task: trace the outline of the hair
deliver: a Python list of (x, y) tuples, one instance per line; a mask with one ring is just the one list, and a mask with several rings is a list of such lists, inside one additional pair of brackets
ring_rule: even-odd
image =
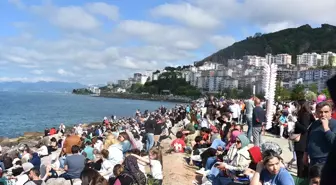
[(323, 166), (322, 164), (315, 164), (317, 165), (313, 165), (309, 170), (309, 174), (308, 178), (311, 179), (321, 177)]
[(255, 105), (260, 105), (261, 102), (259, 98), (256, 97), (254, 100)]
[(85, 145), (89, 145), (87, 146), (92, 145), (92, 142), (90, 141), (86, 141)]
[(38, 178), (40, 176), (40, 172), (39, 169), (38, 169), (35, 167), (34, 167), (28, 171), (31, 172), (33, 172)]
[(101, 152), (101, 153), (103, 157), (103, 158), (108, 159), (109, 155), (109, 151), (105, 149), (104, 148)]
[(57, 141), (55, 137), (53, 137), (49, 140), (52, 142), (57, 142)]
[(156, 148), (153, 149), (152, 148), (149, 152), (150, 154), (155, 155), (156, 155), (156, 159), (154, 159), (160, 161), (162, 168), (163, 168), (162, 152), (160, 149)]
[(126, 140), (130, 140), (129, 136), (126, 132), (122, 132), (118, 135), (121, 136)]
[(80, 178), (82, 182), (82, 185), (106, 185), (108, 184), (107, 180), (103, 177), (95, 170), (90, 168), (87, 168), (83, 170), (80, 175)]
[(120, 164), (118, 164), (114, 166), (113, 171), (114, 176), (117, 177), (124, 171), (124, 167)]
[(183, 133), (180, 131), (179, 130), (176, 134), (176, 138), (182, 139), (181, 138), (183, 137)]
[(195, 138), (195, 142), (198, 143), (202, 141), (203, 140), (202, 136), (196, 136)]
[(266, 165), (271, 159), (276, 158), (277, 158), (281, 161), (283, 160), (279, 154), (273, 150), (269, 149), (270, 150), (265, 150), (262, 154), (263, 160), (263, 164)]
[(115, 137), (114, 135), (110, 133), (111, 134), (108, 134), (104, 143), (104, 148), (106, 149), (113, 144), (115, 144), (119, 142)]
[(317, 111), (322, 109), (324, 106), (327, 106), (331, 109), (329, 110), (333, 110), (333, 106), (332, 103), (325, 101), (323, 102), (321, 102), (316, 105), (316, 109)]
[(73, 145), (71, 149), (72, 154), (74, 154), (79, 153), (80, 149), (80, 147), (76, 145)]

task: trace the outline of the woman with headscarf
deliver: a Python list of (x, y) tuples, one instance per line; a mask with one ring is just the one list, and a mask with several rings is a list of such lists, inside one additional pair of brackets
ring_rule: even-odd
[(227, 144), (225, 148), (226, 151), (228, 151), (232, 145), (236, 143), (236, 138), (237, 138), (240, 133), (241, 135), (241, 132), (237, 130), (232, 130), (232, 133), (230, 134), (230, 138), (228, 143)]
[(233, 180), (233, 179), (237, 173), (241, 173), (248, 168), (251, 162), (251, 157), (248, 150), (249, 148), (248, 146), (250, 142), (249, 140), (244, 133), (242, 133), (236, 137), (236, 143), (230, 147), (230, 152), (229, 150), (228, 155), (230, 157), (225, 157), (223, 162), (222, 163), (218, 162), (215, 164), (211, 170), (211, 173), (208, 178), (211, 180), (213, 185), (227, 185), (234, 181)]

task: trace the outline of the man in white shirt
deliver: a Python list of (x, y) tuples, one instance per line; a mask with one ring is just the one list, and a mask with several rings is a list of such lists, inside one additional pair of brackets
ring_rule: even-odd
[(229, 108), (232, 113), (232, 120), (236, 122), (237, 123), (238, 123), (240, 114), (241, 112), (241, 108), (237, 102), (238, 101), (233, 101), (233, 104), (229, 106)]

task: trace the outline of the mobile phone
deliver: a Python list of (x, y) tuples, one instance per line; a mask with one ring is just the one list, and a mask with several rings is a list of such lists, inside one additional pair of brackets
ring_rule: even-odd
[(218, 167), (220, 164), (221, 163), (216, 163), (215, 162), (214, 167)]

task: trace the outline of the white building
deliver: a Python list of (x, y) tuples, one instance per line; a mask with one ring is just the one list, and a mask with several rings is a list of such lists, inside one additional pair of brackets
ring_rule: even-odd
[(288, 54), (278, 54), (274, 56), (275, 58), (275, 63), (279, 65), (287, 65), (292, 63), (292, 56)]
[(243, 64), (244, 61), (240, 59), (228, 59), (228, 67), (230, 68), (234, 67), (239, 64)]
[(318, 91), (320, 91), (326, 88), (326, 81), (336, 73), (336, 71), (333, 69), (315, 69), (311, 70), (307, 70), (298, 72), (299, 73), (298, 77), (303, 79), (303, 84), (307, 85), (316, 84), (318, 88)]
[(135, 83), (145, 84), (147, 81), (148, 77), (151, 77), (145, 74), (139, 73), (134, 73), (134, 77), (133, 78)]
[(326, 52), (328, 53), (322, 53), (321, 56), (321, 64), (320, 62), (319, 66), (323, 66), (330, 65), (330, 60), (335, 59), (330, 57), (336, 57), (336, 53), (330, 52)]
[(100, 91), (99, 87), (93, 87), (95, 86), (87, 88), (90, 89), (88, 90), (95, 94), (100, 94), (101, 90)]
[(321, 55), (316, 53), (304, 53), (301, 55), (297, 55), (297, 64), (302, 65), (306, 65), (310, 67), (314, 67), (318, 66), (319, 62), (321, 59)]
[(230, 88), (229, 89), (239, 88), (238, 87), (238, 80), (230, 77), (224, 77), (221, 84), (221, 88), (222, 90)]
[(198, 70), (202, 70), (200, 71), (207, 70), (212, 70), (216, 69), (216, 64), (214, 63), (209, 62), (205, 62), (203, 65), (198, 67)]
[(264, 57), (257, 56), (253, 55), (245, 55), (247, 56), (243, 56), (243, 60), (245, 64), (253, 66), (262, 66), (263, 63), (266, 62), (266, 58)]

